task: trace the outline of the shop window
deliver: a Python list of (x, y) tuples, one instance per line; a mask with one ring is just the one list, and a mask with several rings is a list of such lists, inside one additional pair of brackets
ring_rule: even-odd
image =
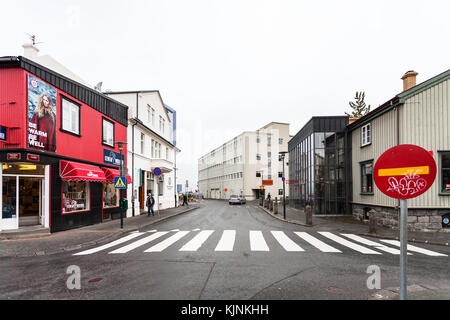
[(164, 179), (161, 177), (159, 177), (158, 180), (158, 190), (159, 196), (163, 196), (164, 192)]
[(442, 194), (450, 194), (450, 151), (448, 152), (439, 152), (439, 156), (440, 160), (439, 159), (440, 166), (441, 190), (440, 190)]
[(361, 193), (364, 194), (373, 194), (373, 161), (369, 161), (360, 164), (361, 168)]
[(105, 183), (107, 184), (103, 184), (103, 206), (104, 208), (117, 207), (119, 206), (119, 199), (120, 195), (119, 194), (120, 190), (114, 188), (114, 183)]
[(78, 135), (80, 135), (80, 105), (62, 96), (61, 95), (62, 114), (61, 116), (62, 130)]
[(63, 189), (62, 195), (63, 209), (62, 208), (63, 213), (69, 213), (82, 211), (86, 211), (90, 210), (90, 200), (89, 183), (85, 181), (63, 181), (62, 185)]
[(279, 189), (278, 191), (278, 195), (283, 196), (283, 189)]
[(114, 147), (114, 123), (105, 118), (103, 118), (102, 121), (103, 121), (102, 126), (103, 130), (102, 131), (102, 143), (109, 146)]

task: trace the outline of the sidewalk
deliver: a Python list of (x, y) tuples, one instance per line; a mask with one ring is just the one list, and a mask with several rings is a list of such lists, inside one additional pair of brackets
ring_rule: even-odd
[[(380, 226), (377, 226), (377, 231), (374, 235), (369, 233), (369, 228), (368, 221), (365, 222), (357, 220), (352, 216), (347, 215), (343, 216), (319, 216), (313, 215), (312, 220), (313, 225), (311, 226), (306, 225), (306, 219), (305, 212), (302, 210), (296, 209), (286, 205), (286, 220), (283, 219), (283, 203), (278, 204), (278, 215), (259, 205), (259, 201), (254, 204), (275, 218), (283, 221), (308, 227), (314, 230), (320, 229), (321, 231), (332, 230), (343, 233), (346, 232), (371, 237), (387, 239), (399, 240), (399, 230)], [(449, 231), (431, 232), (408, 231), (408, 241), (410, 242), (434, 244), (448, 246), (450, 243), (450, 229)]]
[(151, 225), (164, 220), (196, 209), (202, 206), (201, 204), (194, 204), (190, 203), (189, 206), (180, 206), (176, 208), (171, 208), (160, 211), (160, 216), (155, 210), (155, 216), (148, 217), (145, 210), (140, 211), (144, 214), (133, 217), (123, 218), (123, 229), (120, 228), (120, 219), (116, 219), (97, 224), (70, 230), (58, 232), (44, 236), (12, 239), (0, 240), (0, 257), (13, 257), (38, 256), (64, 252), (78, 250), (89, 246), (101, 244), (112, 240), (119, 237), (123, 234), (138, 230), (146, 226)]

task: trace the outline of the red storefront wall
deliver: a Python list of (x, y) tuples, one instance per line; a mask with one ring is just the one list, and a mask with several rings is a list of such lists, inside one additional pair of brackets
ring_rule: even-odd
[[(103, 164), (103, 148), (120, 152), (117, 146), (114, 148), (109, 147), (102, 144), (102, 117), (114, 122), (114, 142), (121, 141), (127, 142), (127, 127), (122, 125), (105, 115), (83, 103), (77, 99), (56, 88), (57, 92), (56, 121), (57, 119), (56, 141), (56, 154), (70, 158)], [(8, 128), (6, 142), (0, 141), (0, 149), (17, 148), (27, 148), (30, 150), (37, 150), (33, 148), (28, 148), (27, 144), (27, 76), (28, 72), (19, 68), (5, 68), (0, 70), (0, 125)], [(76, 136), (60, 131), (61, 125), (61, 94), (66, 97), (80, 104), (80, 137)], [(122, 153), (126, 155), (127, 146), (125, 144)], [(51, 152), (44, 152), (50, 155), (55, 153)], [(44, 151), (38, 150), (40, 154)]]

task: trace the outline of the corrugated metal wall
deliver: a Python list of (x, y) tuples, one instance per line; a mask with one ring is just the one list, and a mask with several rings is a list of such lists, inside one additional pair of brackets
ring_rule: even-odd
[(10, 68), (0, 69), (0, 125), (8, 127), (7, 132), (7, 142), (0, 141), (0, 149), (7, 148), (22, 148), (26, 147), (26, 133), (27, 127), (23, 125), (26, 121), (26, 86), (25, 73), (22, 69)]
[(361, 175), (360, 162), (371, 160), (373, 160), (373, 165), (375, 165), (377, 159), (384, 152), (397, 144), (397, 128), (396, 111), (394, 109), (378, 117), (371, 122), (372, 134), (372, 141), (371, 145), (361, 147), (361, 127), (358, 128), (351, 132), (352, 148), (352, 157), (353, 203), (357, 203), (367, 205), (396, 206), (398, 201), (386, 196), (373, 184), (374, 190), (374, 195), (361, 195)]
[(450, 80), (446, 80), (428, 89), (421, 92), (406, 100), (404, 105), (400, 109), (401, 118), (400, 129), (400, 144), (415, 144), (433, 152), (433, 156), (438, 166), (438, 172), (433, 186), (427, 192), (416, 198), (408, 200), (408, 207), (427, 208), (450, 208), (450, 196), (445, 196), (439, 195), (440, 184), (439, 151), (450, 151)]

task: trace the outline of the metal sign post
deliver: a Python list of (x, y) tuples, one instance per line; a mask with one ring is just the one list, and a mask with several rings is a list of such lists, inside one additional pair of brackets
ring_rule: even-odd
[(407, 203), (407, 199), (400, 199), (400, 249), (401, 253), (400, 258), (400, 300), (406, 300), (407, 298), (407, 242), (408, 238), (407, 219), (408, 214)]

